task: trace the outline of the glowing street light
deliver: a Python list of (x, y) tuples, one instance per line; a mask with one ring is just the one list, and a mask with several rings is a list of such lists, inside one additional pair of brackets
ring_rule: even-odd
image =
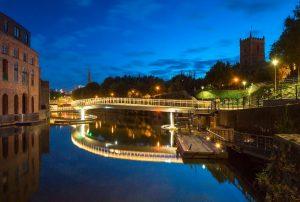
[(219, 149), (221, 148), (221, 144), (220, 143), (216, 143), (215, 146), (218, 150)]
[(160, 86), (158, 85), (155, 87), (156, 91), (159, 91), (160, 90)]
[(274, 90), (277, 91), (277, 66), (279, 62), (279, 60), (275, 58), (273, 59), (272, 59), (271, 63), (272, 63), (275, 69), (274, 80)]
[(110, 94), (111, 97), (114, 97), (114, 93), (112, 91)]
[(247, 84), (247, 81), (243, 80), (245, 81), (242, 81), (242, 84), (244, 88), (244, 90)]
[(233, 82), (237, 84), (240, 80), (238, 77), (234, 77), (233, 80)]

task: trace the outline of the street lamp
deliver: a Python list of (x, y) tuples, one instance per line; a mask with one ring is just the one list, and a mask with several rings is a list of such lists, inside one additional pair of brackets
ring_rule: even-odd
[(243, 82), (242, 80), (242, 85), (244, 86), (244, 90), (245, 88), (247, 83), (248, 82), (244, 80)]
[(279, 62), (280, 61), (275, 58), (271, 61), (275, 69), (274, 80), (274, 90), (277, 91), (277, 66)]
[(159, 91), (160, 90), (160, 86), (158, 85), (155, 87), (156, 91)]
[(238, 83), (239, 82), (239, 78), (238, 77), (234, 77), (233, 79), (234, 83)]
[(111, 97), (114, 97), (114, 93), (112, 91), (110, 94)]

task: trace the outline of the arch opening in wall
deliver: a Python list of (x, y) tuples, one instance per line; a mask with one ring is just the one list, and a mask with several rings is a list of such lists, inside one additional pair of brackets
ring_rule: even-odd
[(6, 94), (5, 93), (2, 97), (2, 113), (3, 115), (7, 115), (8, 113), (8, 95)]
[(31, 102), (31, 108), (33, 114), (35, 112), (34, 107), (34, 97), (32, 95)]
[(27, 98), (26, 94), (23, 94), (22, 97), (22, 113), (25, 114), (27, 113)]

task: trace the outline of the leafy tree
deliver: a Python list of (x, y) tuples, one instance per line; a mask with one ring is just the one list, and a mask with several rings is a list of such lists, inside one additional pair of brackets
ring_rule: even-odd
[(229, 63), (225, 63), (221, 61), (219, 61), (214, 65), (212, 66), (210, 70), (206, 73), (205, 80), (206, 83), (212, 85), (212, 86), (220, 89), (221, 88), (228, 86), (232, 84), (232, 80), (235, 75), (236, 77), (236, 73), (235, 71)]
[(278, 41), (273, 44), (272, 47), (270, 54), (270, 57), (279, 57), (282, 62), (290, 66), (294, 65), (295, 63), (298, 68), (300, 68), (300, 2), (296, 7), (294, 11), (294, 15), (293, 16), (289, 16), (285, 21), (284, 26), (284, 30), (280, 37)]

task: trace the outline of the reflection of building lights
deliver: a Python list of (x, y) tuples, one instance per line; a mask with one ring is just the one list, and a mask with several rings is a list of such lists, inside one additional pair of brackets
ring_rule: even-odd
[(111, 126), (111, 131), (112, 135), (114, 132), (114, 128), (115, 127)]
[(158, 141), (157, 143), (157, 147), (160, 147), (160, 142)]
[(118, 145), (118, 141), (116, 139), (115, 144), (116, 145)]
[(206, 167), (204, 163), (202, 166), (202, 169), (206, 169)]

